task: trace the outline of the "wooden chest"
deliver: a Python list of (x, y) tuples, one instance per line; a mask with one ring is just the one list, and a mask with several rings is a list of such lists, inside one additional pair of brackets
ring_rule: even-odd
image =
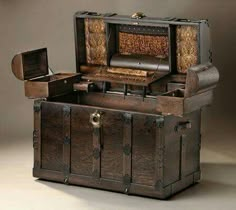
[[(151, 197), (165, 199), (199, 181), (200, 177), (201, 117), (201, 108), (211, 103), (214, 89), (219, 79), (218, 70), (210, 63), (211, 55), (208, 23), (203, 20), (195, 21), (172, 18), (159, 19), (146, 17), (141, 13), (136, 13), (131, 17), (112, 14), (100, 14), (88, 12), (79, 12), (74, 15), (77, 74), (70, 75), (62, 85), (49, 87), (48, 83), (44, 84), (49, 88), (44, 94), (39, 94), (40, 87), (34, 80), (30, 81), (31, 85), (26, 85), (26, 96), (37, 99), (34, 104), (34, 127), (33, 136), (34, 160), (33, 175), (38, 178), (65, 183)], [(30, 63), (35, 64), (34, 56), (24, 62), (24, 53), (18, 55), (18, 60), (14, 57), (12, 66), (15, 76), (20, 74), (15, 72), (26, 72)], [(38, 60), (33, 72), (40, 70), (44, 66), (46, 58)], [(29, 55), (42, 56), (46, 49), (28, 52)], [(55, 82), (60, 83), (56, 77)]]

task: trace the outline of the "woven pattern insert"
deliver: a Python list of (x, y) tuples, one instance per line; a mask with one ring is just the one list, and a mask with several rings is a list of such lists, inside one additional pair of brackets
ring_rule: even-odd
[(122, 54), (132, 54), (149, 55), (164, 58), (168, 57), (169, 52), (169, 48), (168, 37), (166, 36), (159, 36), (149, 35), (135, 34), (120, 32), (119, 35), (119, 53)]
[(188, 69), (192, 66), (196, 65), (198, 62), (198, 46), (197, 38), (198, 28), (195, 26), (177, 26), (176, 32), (177, 34), (177, 69), (179, 73), (186, 73)]
[(86, 55), (87, 63), (89, 64), (106, 65), (107, 63), (106, 38), (105, 27), (105, 25), (103, 19), (85, 19), (85, 24), (86, 44)]

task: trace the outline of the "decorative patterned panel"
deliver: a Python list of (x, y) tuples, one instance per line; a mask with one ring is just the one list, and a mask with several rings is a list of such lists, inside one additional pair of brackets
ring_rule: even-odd
[(169, 47), (168, 36), (159, 36), (149, 35), (135, 34), (120, 32), (119, 35), (119, 53), (122, 54), (134, 54), (149, 55), (164, 58), (168, 57), (169, 51)]
[(85, 19), (85, 24), (86, 44), (86, 55), (87, 63), (89, 64), (106, 65), (107, 63), (106, 41), (106, 35), (105, 24), (103, 20), (101, 19)]
[(188, 68), (197, 64), (198, 64), (198, 40), (197, 36), (198, 32), (198, 28), (195, 26), (177, 26), (177, 32), (176, 30), (177, 36), (177, 69), (179, 73), (186, 73)]

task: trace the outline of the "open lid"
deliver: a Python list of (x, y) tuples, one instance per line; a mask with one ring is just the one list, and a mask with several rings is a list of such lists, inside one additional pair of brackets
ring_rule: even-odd
[(41, 48), (43, 49), (39, 49), (31, 51), (20, 53), (14, 56), (13, 60), (12, 61), (12, 71), (17, 78), (21, 80), (27, 80), (42, 76), (49, 74), (48, 67), (48, 65), (47, 48)]

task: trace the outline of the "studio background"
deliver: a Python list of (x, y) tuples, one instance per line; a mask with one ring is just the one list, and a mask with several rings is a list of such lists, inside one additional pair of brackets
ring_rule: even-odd
[[(33, 158), (31, 145), (33, 125), (33, 101), (24, 97), (24, 85), (22, 81), (16, 79), (11, 71), (11, 60), (16, 53), (44, 47), (48, 48), (49, 65), (56, 73), (63, 72), (75, 72), (75, 56), (74, 41), (73, 14), (77, 11), (89, 10), (103, 13), (112, 12), (123, 14), (132, 14), (138, 11), (144, 12), (147, 16), (191, 18), (206, 18), (210, 21), (213, 53), (213, 63), (220, 71), (220, 82), (215, 91), (213, 106), (203, 109), (202, 126), (203, 171), (208, 179), (208, 184), (202, 185), (206, 191), (210, 189), (209, 193), (219, 197), (227, 194), (229, 199), (231, 194), (236, 192), (235, 188), (236, 184), (234, 178), (236, 174), (236, 99), (235, 95), (236, 75), (236, 17), (235, 13), (236, 1), (232, 0), (177, 0), (147, 0), (143, 1), (131, 0), (109, 1), (102, 0), (98, 1), (92, 0), (70, 0), (66, 1), (58, 0), (42, 0), (38, 1), (26, 0), (0, 0), (0, 92), (1, 96), (0, 103), (0, 162), (4, 165), (0, 169), (0, 178), (4, 178), (7, 170), (11, 170), (12, 175), (11, 179), (14, 179), (14, 167), (20, 167), (15, 163), (10, 167), (8, 162), (20, 157), (20, 165), (24, 161)], [(8, 186), (0, 183), (0, 192)], [(231, 200), (227, 207), (232, 207), (234, 201)], [(12, 203), (6, 197), (5, 204)], [(32, 182), (31, 172), (27, 171), (31, 180)], [(218, 184), (220, 188), (213, 188)], [(220, 182), (225, 179), (227, 183)], [(95, 196), (97, 194), (91, 191)]]

